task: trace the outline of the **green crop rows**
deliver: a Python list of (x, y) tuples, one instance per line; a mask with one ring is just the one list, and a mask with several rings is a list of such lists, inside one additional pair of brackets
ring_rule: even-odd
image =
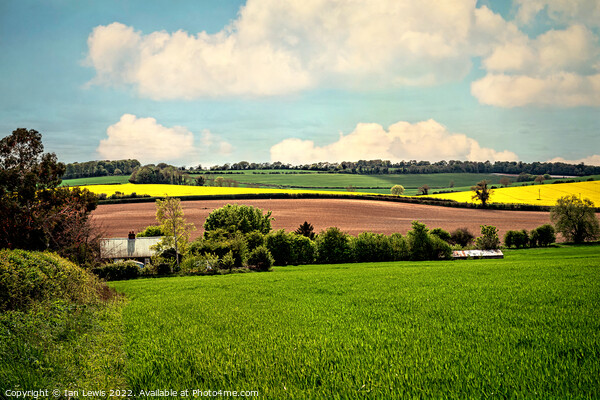
[(150, 389), (257, 390), (262, 397), (273, 398), (592, 398), (600, 397), (600, 254), (598, 245), (560, 248), (508, 251), (505, 260), (486, 260), (327, 265), (277, 268), (273, 273), (155, 279), (116, 282), (112, 285), (131, 299), (124, 312), (127, 360), (126, 379), (133, 392)]

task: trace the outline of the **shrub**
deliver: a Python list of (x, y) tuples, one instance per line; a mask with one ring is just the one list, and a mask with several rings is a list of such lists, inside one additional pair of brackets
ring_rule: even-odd
[(265, 244), (267, 248), (273, 256), (275, 265), (284, 266), (293, 263), (294, 259), (291, 235), (287, 233), (282, 229), (275, 232), (269, 233), (265, 238)]
[(450, 259), (452, 255), (452, 248), (449, 243), (445, 241), (439, 237), (435, 235), (431, 235), (431, 241), (433, 249), (433, 254), (435, 259)]
[(0, 311), (29, 309), (34, 303), (52, 300), (61, 299), (81, 304), (95, 303), (99, 298), (99, 293), (104, 286), (99, 282), (97, 278), (71, 262), (52, 253), (5, 249), (0, 251)]
[(459, 245), (464, 248), (468, 246), (472, 243), (474, 239), (474, 235), (466, 228), (458, 228), (451, 233), (451, 239), (449, 243)]
[(246, 234), (245, 237), (246, 242), (248, 251), (252, 251), (256, 248), (265, 244), (265, 238), (263, 234), (259, 231), (255, 230)]
[(231, 252), (234, 260), (234, 267), (239, 268), (243, 267), (247, 254), (247, 245), (244, 236), (238, 233), (231, 236), (219, 236), (219, 239), (212, 240), (199, 238), (192, 242), (189, 249), (189, 253), (193, 255), (198, 255), (215, 254), (220, 260), (230, 252)]
[(321, 263), (342, 263), (351, 261), (352, 257), (352, 248), (351, 248), (349, 235), (341, 231), (336, 227), (331, 227), (326, 230), (319, 233), (316, 240), (317, 246), (317, 260)]
[(441, 228), (433, 228), (430, 233), (433, 235), (434, 235), (446, 242), (450, 242), (451, 241), (451, 237), (450, 233), (446, 231)]
[(410, 259), (410, 254), (408, 244), (406, 239), (399, 233), (394, 233), (389, 236), (389, 241), (392, 253), (392, 260), (397, 261)]
[(104, 266), (92, 269), (92, 272), (102, 279), (109, 281), (124, 280), (135, 279), (141, 275), (141, 271), (139, 265), (132, 261), (122, 261), (120, 262), (112, 263), (104, 265)]
[(151, 226), (148, 226), (142, 231), (137, 234), (136, 237), (149, 237), (164, 236), (164, 234), (160, 226), (153, 225), (149, 225)]
[(390, 261), (394, 260), (394, 252), (389, 237), (385, 235), (368, 232), (364, 232), (352, 239), (352, 246), (355, 260), (359, 262), (367, 262)]
[(530, 241), (528, 231), (524, 229), (520, 231), (513, 230), (507, 231), (504, 237), (504, 244), (507, 248), (511, 247), (522, 248), (526, 247)]
[(266, 235), (271, 229), (271, 213), (270, 211), (263, 215), (262, 210), (251, 206), (233, 204), (228, 204), (223, 207), (212, 211), (207, 218), (204, 224), (205, 231), (208, 232), (220, 228), (230, 232), (236, 232), (247, 233), (256, 230)]
[(209, 254), (197, 255), (199, 256), (190, 255), (185, 258), (184, 259), (181, 264), (181, 272), (187, 274), (208, 274), (215, 273), (219, 265), (219, 259), (216, 255), (208, 253)]
[(305, 236), (293, 233), (290, 236), (292, 244), (293, 264), (309, 264), (314, 262), (316, 257), (317, 251), (316, 245), (314, 241)]
[(549, 224), (544, 224), (532, 231), (532, 238), (535, 232), (536, 237), (537, 245), (546, 247), (556, 242), (556, 235), (555, 230), (553, 226)]
[(219, 260), (219, 269), (222, 269), (231, 271), (236, 265), (236, 259), (234, 256), (233, 250), (232, 252), (231, 249), (228, 253)]
[(259, 271), (269, 271), (274, 263), (274, 259), (268, 249), (264, 246), (259, 246), (250, 252), (247, 263), (250, 268)]
[(410, 254), (410, 258), (413, 260), (427, 260), (435, 258), (433, 244), (426, 225), (418, 221), (412, 221), (412, 228), (407, 235)]
[(482, 225), (481, 228), (481, 232), (482, 236), (476, 239), (476, 247), (483, 250), (487, 250), (498, 249), (500, 245), (500, 241), (497, 233), (498, 229), (494, 226)]

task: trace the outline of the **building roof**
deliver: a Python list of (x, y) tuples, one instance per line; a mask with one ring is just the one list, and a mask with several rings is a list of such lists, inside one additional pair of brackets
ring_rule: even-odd
[(124, 238), (102, 239), (100, 243), (101, 258), (145, 258), (150, 257), (155, 254), (155, 250), (150, 249), (161, 241), (162, 237), (139, 237), (141, 238), (130, 239)]

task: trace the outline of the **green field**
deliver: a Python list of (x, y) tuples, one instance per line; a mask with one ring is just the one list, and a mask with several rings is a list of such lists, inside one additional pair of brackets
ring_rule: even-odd
[(133, 393), (151, 389), (256, 390), (265, 398), (600, 398), (600, 246), (580, 246), (546, 249), (508, 251), (504, 260), (487, 260), (327, 265), (275, 268), (275, 272), (197, 277), (183, 277), (116, 282), (111, 285), (131, 299), (124, 311), (126, 364), (125, 379)]
[(119, 176), (110, 176), (92, 177), (62, 180), (62, 186), (73, 186), (94, 185), (103, 184), (101, 185), (112, 184), (122, 184), (129, 183), (129, 175), (123, 175)]

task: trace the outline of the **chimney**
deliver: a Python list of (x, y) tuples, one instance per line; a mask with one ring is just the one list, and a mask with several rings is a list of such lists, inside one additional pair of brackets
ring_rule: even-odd
[(128, 235), (128, 239), (135, 239), (136, 237), (134, 231), (130, 231)]

